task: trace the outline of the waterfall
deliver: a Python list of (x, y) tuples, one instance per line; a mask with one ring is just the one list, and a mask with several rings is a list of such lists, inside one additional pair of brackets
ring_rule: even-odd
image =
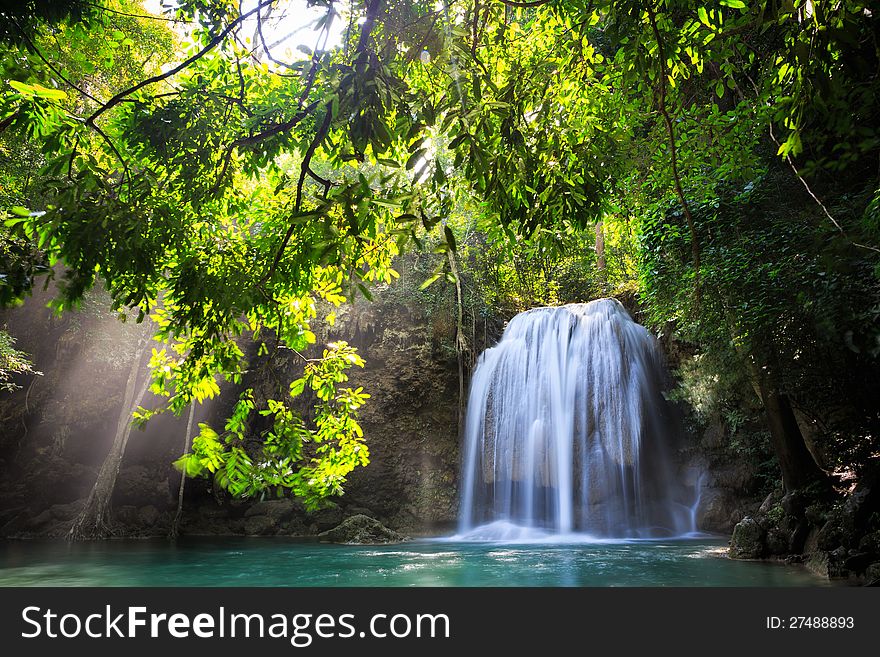
[(662, 393), (666, 370), (653, 335), (633, 321), (617, 299), (601, 299), (589, 303), (533, 309), (515, 316), (509, 323), (499, 343), (481, 354), (473, 376), (466, 417), (459, 534), (464, 537), (498, 539), (582, 533), (597, 537), (649, 538), (680, 535), (695, 530), (688, 491), (674, 479), (669, 458), (674, 437), (669, 406)]

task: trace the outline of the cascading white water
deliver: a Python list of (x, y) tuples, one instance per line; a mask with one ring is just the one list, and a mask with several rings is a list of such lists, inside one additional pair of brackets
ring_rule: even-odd
[(471, 385), (465, 430), (460, 537), (500, 539), (549, 534), (585, 533), (592, 536), (645, 538), (679, 535), (696, 530), (685, 492), (673, 478), (668, 460), (671, 436), (667, 402), (661, 394), (665, 369), (654, 339), (646, 329), (633, 321), (617, 299), (601, 299), (589, 303), (528, 310), (511, 319), (498, 345), (485, 351), (478, 362)]

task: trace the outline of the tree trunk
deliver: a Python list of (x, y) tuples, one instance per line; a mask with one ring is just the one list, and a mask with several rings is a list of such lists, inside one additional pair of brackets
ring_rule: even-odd
[(784, 491), (788, 492), (806, 487), (813, 483), (826, 481), (827, 477), (817, 464), (808, 449), (795, 416), (788, 396), (776, 390), (764, 380), (759, 380), (758, 384), (771, 438), (771, 443), (782, 473)]
[(596, 267), (600, 281), (604, 287), (607, 281), (605, 252), (604, 229), (604, 223), (600, 218), (595, 225), (595, 241), (596, 263)]
[(723, 304), (728, 327), (735, 350), (747, 364), (748, 377), (756, 396), (763, 406), (773, 452), (780, 467), (785, 492), (793, 491), (817, 482), (828, 482), (827, 476), (814, 459), (808, 448), (795, 416), (789, 397), (779, 391), (768, 372), (768, 368), (759, 366), (758, 362), (767, 363), (767, 358), (758, 358), (745, 352), (738, 344), (737, 334), (733, 328), (737, 325), (727, 305)]
[(141, 403), (149, 385), (149, 375), (138, 391), (137, 387), (144, 341), (139, 341), (136, 354), (130, 369), (113, 443), (98, 475), (97, 479), (83, 508), (74, 521), (66, 537), (69, 541), (99, 538), (105, 538), (112, 534), (110, 523), (111, 499), (132, 427), (132, 413)]
[[(182, 514), (182, 508), (184, 499), (185, 483), (187, 479), (185, 469), (181, 473), (181, 477), (178, 494), (177, 509), (170, 531), (170, 536), (173, 538), (178, 536), (179, 532), (179, 525)], [(190, 402), (190, 408), (188, 417), (182, 454), (186, 454), (189, 449), (193, 431), (193, 422), (194, 418), (195, 400)]]
[(458, 427), (460, 432), (463, 425), (465, 398), (465, 387), (464, 358), (468, 350), (468, 346), (463, 324), (463, 297), (459, 272), (454, 252), (449, 249), (448, 256), (451, 272), (455, 278), (457, 311), (456, 316), (456, 336), (455, 341), (458, 363), (459, 387)]

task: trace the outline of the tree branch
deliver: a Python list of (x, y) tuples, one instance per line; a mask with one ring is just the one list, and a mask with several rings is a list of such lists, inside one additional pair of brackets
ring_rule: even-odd
[(91, 128), (100, 135), (120, 162), (123, 168), (123, 181), (127, 178), (129, 182), (129, 189), (130, 191), (131, 179), (130, 170), (125, 160), (120, 152), (106, 133), (96, 125), (92, 125)]
[[(880, 249), (872, 246), (854, 242), (848, 235), (840, 224), (831, 214), (825, 205), (821, 200), (813, 191), (808, 183), (802, 175), (789, 154), (786, 154), (785, 158), (795, 176), (802, 184), (809, 195), (819, 206), (825, 215), (843, 237), (854, 246), (860, 248), (880, 253)], [(779, 149), (781, 149), (781, 145), (775, 135), (773, 128), (772, 119), (768, 119), (769, 136)], [(748, 75), (746, 75), (755, 93), (756, 99), (760, 98), (760, 92), (758, 87), (754, 80)]]
[[(842, 236), (854, 246), (860, 248), (880, 253), (880, 248), (855, 242), (848, 235), (842, 226), (833, 216), (822, 201), (813, 191), (809, 184), (801, 174), (790, 155), (786, 154), (785, 159), (789, 165), (795, 176), (802, 184), (809, 195), (821, 209), (824, 214)], [(782, 148), (774, 133), (771, 120), (769, 123), (769, 135), (778, 148)]]
[(321, 103), (317, 99), (300, 111), (287, 121), (274, 125), (259, 133), (240, 138), (232, 142), (231, 146), (234, 147), (256, 143), (271, 136), (284, 132), (295, 126), (314, 111)]
[(355, 52), (359, 54), (365, 50), (380, 10), (383, 0), (367, 0), (366, 16), (361, 28), (361, 32)]
[(507, 6), (518, 8), (529, 8), (536, 7), (547, 4), (552, 0), (532, 0), (528, 1), (510, 0), (500, 0), (501, 3)]
[(317, 131), (306, 152), (302, 161), (300, 176), (297, 185), (297, 189), (295, 201), (295, 213), (301, 210), (302, 195), (306, 175), (310, 173), (322, 184), (329, 185), (329, 181), (316, 176), (311, 170), (311, 161), (318, 147), (323, 141), (327, 134), (332, 120), (332, 114), (331, 107), (327, 104), (325, 116), (322, 123)]
[(17, 112), (11, 115), (0, 121), (0, 133), (2, 133), (14, 120), (17, 114)]
[(319, 35), (314, 49), (312, 55), (312, 60), (304, 88), (299, 98), (298, 105), (301, 108), (307, 99), (313, 85), (317, 73), (319, 62), (318, 52), (325, 49), (329, 35), (330, 27), (332, 23), (334, 11), (331, 3), (322, 31)]
[[(294, 212), (298, 213), (301, 207), (305, 177), (311, 171), (310, 167), (311, 161), (318, 147), (328, 133), (332, 119), (331, 107), (327, 105), (323, 121), (311, 142), (304, 156), (297, 185), (297, 189), (294, 208)], [(291, 222), (285, 234), (269, 268), (258, 284), (258, 288), (272, 278), (295, 229), (296, 224)], [(322, 179), (318, 179), (323, 183), (330, 183)]]
[(146, 79), (116, 94), (85, 120), (88, 126), (94, 125), (95, 120), (108, 110), (122, 102), (126, 97), (148, 85), (156, 83), (166, 79), (185, 69), (205, 55), (219, 44), (239, 25), (246, 19), (266, 6), (272, 3), (276, 0), (263, 0), (253, 9), (235, 19), (198, 52), (173, 68), (165, 72)]
[[(256, 17), (257, 23), (257, 32), (264, 52), (269, 60), (277, 65), (290, 70), (295, 70), (292, 65), (274, 58), (266, 41), (264, 35), (262, 28), (262, 23), (263, 19), (262, 14), (258, 12)], [(269, 13), (267, 12), (267, 18)]]
[(223, 165), (220, 173), (211, 191), (215, 194), (218, 190), (228, 170), (232, 155), (235, 148), (256, 143), (275, 135), (285, 132), (294, 127), (312, 113), (320, 105), (320, 101), (316, 100), (302, 110), (298, 112), (287, 121), (272, 126), (259, 133), (238, 138), (228, 145), (224, 154)]

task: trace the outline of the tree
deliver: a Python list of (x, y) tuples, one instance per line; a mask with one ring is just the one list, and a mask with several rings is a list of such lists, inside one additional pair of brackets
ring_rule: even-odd
[[(217, 393), (219, 376), (239, 384), (249, 365), (240, 344), (245, 335), (264, 353), (280, 348), (302, 353), (313, 341), (318, 299), (337, 305), (377, 281), (391, 282), (393, 256), (433, 231), (444, 254), (455, 250), (455, 213), (473, 200), (494, 248), (517, 253), (513, 266), (564, 262), (555, 255), (572, 246), (591, 255), (566, 261), (592, 264), (599, 221), (606, 236), (606, 274), (618, 252), (624, 273), (638, 258), (642, 296), (656, 321), (674, 320), (709, 352), (735, 342), (741, 367), (758, 384), (781, 462), (794, 462), (785, 479), (794, 488), (813, 477), (802, 446), (786, 407), (796, 387), (785, 380), (797, 350), (766, 353), (786, 332), (768, 330), (766, 318), (778, 309), (809, 324), (796, 307), (823, 297), (813, 282), (797, 286), (805, 300), (783, 295), (777, 305), (761, 276), (777, 264), (728, 250), (745, 248), (742, 222), (719, 210), (724, 203), (745, 204), (779, 157), (812, 200), (808, 240), (791, 240), (817, 260), (830, 258), (876, 276), (878, 194), (874, 178), (852, 192), (859, 198), (841, 216), (821, 200), (824, 171), (856, 177), (877, 164), (877, 54), (870, 41), (877, 18), (864, 3), (691, 2), (686, 0), (515, 3), (506, 1), (314, 3), (324, 9), (313, 48), (304, 46), (302, 56), (280, 55), (265, 36), (282, 0), (262, 0), (242, 13), (231, 3), (185, 0), (163, 18), (184, 23), (191, 44), (163, 69), (96, 90), (80, 83), (79, 60), (55, 62), (41, 51), (39, 38), (69, 32), (72, 53), (97, 34), (125, 49), (128, 30), (101, 32), (107, 14), (136, 13), (133, 4), (92, 3), (88, 21), (23, 24), (3, 67), (10, 85), (0, 100), (0, 122), (43, 150), (45, 191), (9, 208), (8, 230), (65, 266), (58, 308), (70, 308), (98, 281), (107, 288), (117, 309), (155, 319), (163, 347), (152, 354), (152, 389), (173, 413)], [(246, 390), (222, 432), (203, 426), (182, 466), (191, 474), (210, 473), (239, 495), (290, 488), (313, 504), (340, 489), (350, 469), (367, 461), (355, 422), (363, 393), (336, 387), (359, 358), (339, 342), (318, 359), (302, 358), (305, 375), (289, 389), (296, 397), (309, 385), (318, 399), (317, 421), (307, 428), (293, 409), (290, 393), (259, 403)], [(257, 450), (245, 450), (252, 414), (274, 419)], [(743, 312), (742, 300), (757, 290), (767, 295), (761, 315)], [(739, 288), (727, 279), (745, 263), (750, 275)], [(773, 240), (791, 234), (777, 221), (765, 231)], [(26, 269), (12, 295), (24, 293), (35, 272)], [(343, 24), (340, 46), (328, 45), (334, 23)], [(301, 450), (302, 442), (320, 440), (318, 451)], [(140, 410), (141, 421), (164, 409)], [(453, 271), (463, 261), (444, 258)]]

